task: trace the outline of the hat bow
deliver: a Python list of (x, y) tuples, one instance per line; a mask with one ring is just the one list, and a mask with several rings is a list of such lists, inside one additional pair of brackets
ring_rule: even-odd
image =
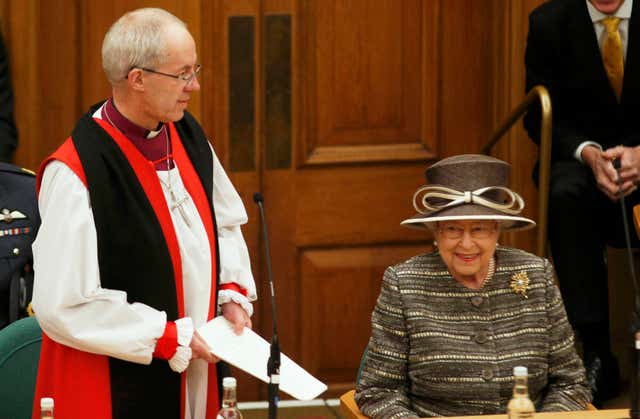
[[(414, 193), (413, 201), (414, 208), (421, 214), (427, 214), (444, 209), (464, 204), (475, 204), (494, 209), (509, 214), (519, 214), (524, 207), (524, 202), (520, 195), (503, 186), (490, 186), (481, 188), (471, 191), (461, 191), (447, 187), (431, 185), (427, 185), (420, 188)], [(482, 196), (488, 192), (494, 191), (503, 191), (509, 199), (504, 203), (499, 203)], [(437, 202), (433, 202), (434, 198)]]

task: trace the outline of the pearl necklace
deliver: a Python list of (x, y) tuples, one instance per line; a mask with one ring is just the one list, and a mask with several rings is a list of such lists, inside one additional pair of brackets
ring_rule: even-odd
[(493, 276), (494, 276), (495, 270), (495, 256), (492, 256), (489, 262), (489, 264), (487, 274), (480, 288), (481, 289), (483, 289), (487, 283), (489, 283)]

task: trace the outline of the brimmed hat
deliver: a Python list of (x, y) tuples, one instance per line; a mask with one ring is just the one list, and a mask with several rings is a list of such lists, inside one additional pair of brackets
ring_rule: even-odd
[(524, 199), (507, 187), (510, 168), (509, 164), (501, 160), (485, 155), (466, 154), (446, 158), (430, 166), (425, 173), (427, 184), (416, 191), (413, 198), (413, 204), (418, 214), (400, 223), (410, 227), (426, 228), (429, 223), (453, 220), (495, 220), (500, 222), (502, 230), (522, 230), (535, 226), (535, 222), (519, 215), (524, 207)]

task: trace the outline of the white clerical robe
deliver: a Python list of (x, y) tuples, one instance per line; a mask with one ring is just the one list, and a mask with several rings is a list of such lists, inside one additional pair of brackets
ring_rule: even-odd
[[(125, 292), (101, 287), (99, 271), (96, 233), (88, 190), (72, 170), (58, 160), (47, 165), (42, 178), (39, 201), (42, 224), (33, 246), (35, 280), (33, 294), (33, 306), (41, 327), (53, 340), (76, 349), (143, 364), (150, 364), (157, 339), (163, 335), (167, 319), (165, 313), (141, 303), (128, 304)], [(248, 251), (240, 229), (241, 225), (247, 222), (247, 215), (241, 200), (212, 149), (214, 169), (213, 199), (218, 231), (221, 284), (234, 283), (247, 290), (247, 298), (252, 301), (256, 299), (256, 290), (250, 266)], [(191, 198), (183, 205), (190, 227), (176, 207), (170, 212), (179, 245), (183, 272), (185, 316), (192, 318), (195, 329), (204, 324), (209, 310), (211, 271), (210, 248), (203, 224)], [(187, 396), (185, 402), (185, 419), (197, 419), (205, 416), (207, 385), (207, 366), (205, 361), (193, 360), (187, 370)], [(187, 193), (177, 168), (173, 168), (170, 175), (173, 191), (180, 198)], [(157, 171), (165, 197), (171, 209), (171, 197), (168, 190), (169, 171)]]

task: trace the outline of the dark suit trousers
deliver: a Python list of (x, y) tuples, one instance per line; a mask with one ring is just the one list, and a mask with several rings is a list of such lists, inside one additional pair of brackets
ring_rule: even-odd
[[(549, 208), (549, 237), (553, 259), (569, 320), (583, 340), (585, 350), (608, 353), (610, 345), (609, 328), (608, 285), (605, 246), (624, 247), (625, 243), (621, 205), (619, 201), (613, 202), (598, 189), (591, 168), (577, 161), (561, 161), (552, 163)], [(632, 247), (640, 246), (633, 224), (632, 207), (640, 201), (640, 192), (636, 191), (625, 198)], [(609, 281), (624, 281), (632, 293), (633, 287), (632, 278), (610, 278)]]

